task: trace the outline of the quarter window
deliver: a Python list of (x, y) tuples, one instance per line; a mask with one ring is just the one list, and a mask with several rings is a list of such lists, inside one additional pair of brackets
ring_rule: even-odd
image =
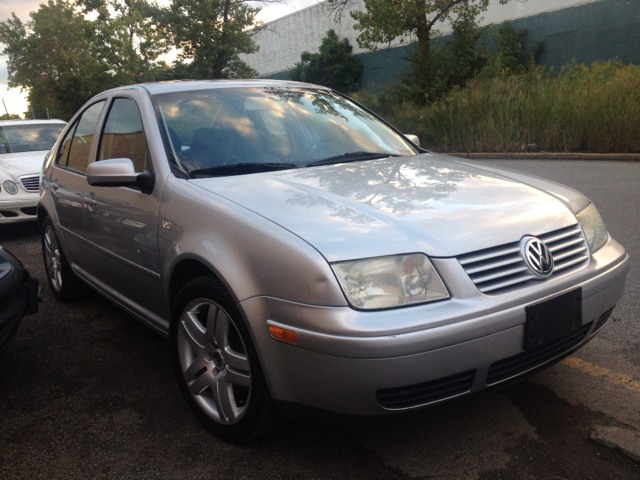
[(143, 172), (147, 169), (148, 155), (148, 149), (142, 126), (142, 121), (136, 104), (131, 100), (123, 98), (116, 98), (113, 103), (107, 119), (100, 143), (99, 161), (108, 159), (121, 158), (128, 158), (133, 162), (136, 172)]
[(101, 112), (105, 102), (101, 101), (89, 107), (82, 115), (75, 125), (70, 128), (61, 145), (56, 162), (58, 165), (65, 166), (84, 172), (86, 172), (91, 144), (98, 121)]

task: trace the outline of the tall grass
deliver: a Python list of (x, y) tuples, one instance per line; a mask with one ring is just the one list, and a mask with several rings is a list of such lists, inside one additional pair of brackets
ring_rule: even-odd
[(465, 89), (455, 89), (440, 100), (423, 107), (397, 102), (389, 92), (364, 91), (355, 95), (356, 99), (389, 121), (404, 132), (418, 135), (424, 147), (442, 152), (514, 152), (523, 151), (625, 153), (640, 153), (640, 66), (623, 65), (615, 60), (589, 66), (573, 64), (563, 67), (558, 75), (540, 68), (521, 75), (507, 75), (485, 79), (477, 78), (469, 82)]

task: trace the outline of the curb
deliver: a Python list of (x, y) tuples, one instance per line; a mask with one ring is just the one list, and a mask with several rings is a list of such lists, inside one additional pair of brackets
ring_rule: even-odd
[(528, 152), (486, 153), (482, 152), (470, 153), (463, 153), (449, 152), (445, 154), (463, 158), (472, 159), (504, 159), (527, 160), (569, 160), (614, 161), (640, 162), (640, 154), (609, 154), (587, 153), (558, 153), (536, 152)]

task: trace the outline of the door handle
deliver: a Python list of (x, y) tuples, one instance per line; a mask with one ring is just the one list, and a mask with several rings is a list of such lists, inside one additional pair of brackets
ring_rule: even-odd
[(85, 196), (85, 204), (90, 211), (93, 211), (95, 206), (97, 202), (95, 198), (95, 194), (92, 192)]

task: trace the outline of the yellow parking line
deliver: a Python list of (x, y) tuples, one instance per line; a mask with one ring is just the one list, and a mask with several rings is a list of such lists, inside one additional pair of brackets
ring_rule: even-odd
[(613, 372), (609, 369), (599, 366), (575, 357), (568, 357), (560, 363), (572, 369), (577, 369), (582, 372), (588, 373), (592, 376), (597, 376), (602, 377), (608, 382), (614, 385), (620, 385), (629, 390), (640, 391), (640, 382), (628, 375)]

